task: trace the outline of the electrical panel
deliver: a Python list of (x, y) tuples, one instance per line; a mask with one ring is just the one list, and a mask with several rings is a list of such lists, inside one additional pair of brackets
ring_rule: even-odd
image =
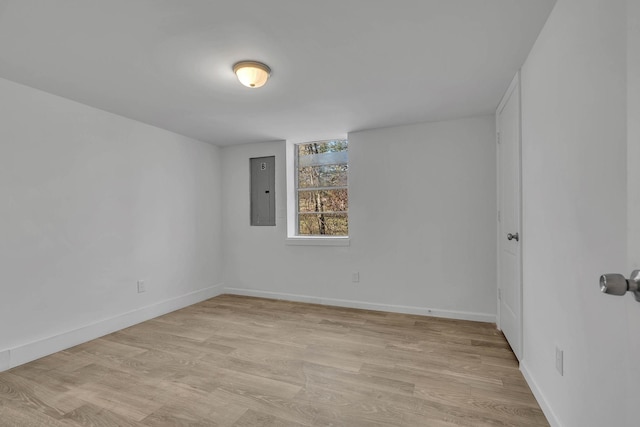
[(250, 191), (251, 213), (251, 226), (275, 226), (275, 155), (270, 157), (250, 158)]

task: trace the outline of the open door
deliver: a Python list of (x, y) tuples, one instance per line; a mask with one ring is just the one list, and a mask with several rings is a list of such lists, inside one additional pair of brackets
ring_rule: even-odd
[[(627, 250), (628, 261), (626, 274), (633, 270), (640, 269), (640, 169), (637, 162), (640, 157), (640, 2), (634, 1), (627, 1), (627, 15), (628, 23), (627, 54), (627, 190)], [(640, 396), (640, 368), (638, 364), (640, 360), (640, 302), (636, 301), (631, 295), (626, 295), (625, 305), (628, 330), (628, 338), (629, 346), (627, 350), (629, 355), (627, 396)], [(628, 398), (628, 411), (629, 421), (637, 423), (638, 419), (638, 399)]]
[(497, 109), (496, 115), (498, 166), (498, 305), (498, 328), (502, 330), (517, 358), (522, 360), (522, 283), (521, 272), (522, 268), (521, 247), (521, 162), (520, 154), (521, 140), (520, 84), (518, 72)]

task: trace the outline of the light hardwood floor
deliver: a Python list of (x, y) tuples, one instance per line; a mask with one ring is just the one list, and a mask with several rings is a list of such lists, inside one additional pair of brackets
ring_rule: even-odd
[(532, 395), (503, 336), (491, 324), (350, 309), (227, 295), (223, 295), (4, 372), (0, 374), (0, 426), (435, 426), (548, 426), (546, 420)]

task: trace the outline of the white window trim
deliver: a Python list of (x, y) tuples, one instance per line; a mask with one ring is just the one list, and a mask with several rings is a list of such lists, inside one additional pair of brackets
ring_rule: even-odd
[(295, 148), (296, 144), (308, 143), (311, 141), (319, 141), (339, 139), (347, 139), (347, 134), (338, 136), (314, 138), (296, 139), (290, 139), (286, 141), (286, 178), (287, 192), (286, 196), (287, 204), (287, 232), (286, 245), (314, 246), (350, 246), (350, 236), (301, 236), (297, 235), (297, 202)]
[(343, 236), (296, 236), (292, 237), (287, 237), (286, 241), (286, 245), (299, 246), (350, 246), (350, 238)]

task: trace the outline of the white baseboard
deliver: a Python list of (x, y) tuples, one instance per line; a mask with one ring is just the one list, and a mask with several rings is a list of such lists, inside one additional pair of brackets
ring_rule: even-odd
[(365, 302), (359, 301), (290, 294), (239, 288), (225, 288), (224, 291), (228, 294), (240, 295), (309, 303), (352, 308), (364, 309), (398, 313), (422, 315), (446, 318), (494, 323), (496, 322), (496, 314), (479, 313), (436, 309), (412, 306), (406, 306)]
[(552, 409), (548, 403), (548, 402), (528, 368), (525, 359), (520, 364), (520, 370), (522, 373), (534, 396), (539, 404), (551, 427), (562, 427), (562, 425)]
[(131, 326), (219, 295), (223, 293), (223, 284), (199, 290), (124, 313), (46, 338), (0, 352), (0, 372), (29, 362), (51, 354), (100, 337)]
[(5, 351), (0, 352), (0, 372), (7, 370), (10, 368), (10, 354), (9, 350), (5, 350)]

